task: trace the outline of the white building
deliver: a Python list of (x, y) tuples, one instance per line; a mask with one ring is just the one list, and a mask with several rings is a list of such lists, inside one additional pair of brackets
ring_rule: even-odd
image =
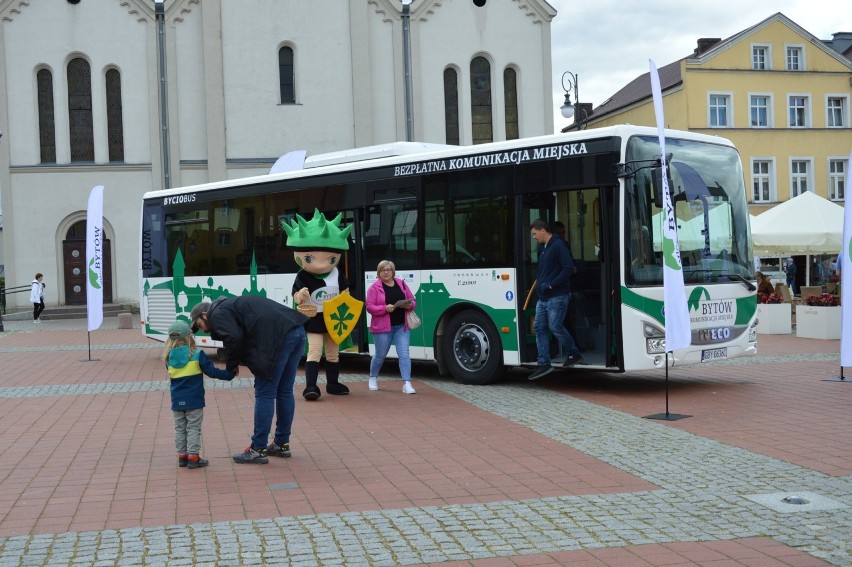
[[(553, 133), (550, 24), (557, 12), (544, 0), (413, 0), (408, 19), (399, 0), (168, 0), (157, 8), (152, 0), (0, 0), (0, 132), (0, 216), (3, 220), (0, 264), (5, 264), (6, 287), (29, 284), (36, 272), (45, 273), (47, 305), (85, 304), (84, 238), (87, 195), (94, 185), (104, 185), (104, 228), (109, 243), (105, 271), (105, 302), (138, 302), (139, 220), (141, 197), (146, 191), (266, 173), (277, 157), (291, 150), (307, 149), (308, 155), (406, 139), (409, 116), (414, 141), (465, 144)], [(404, 29), (410, 37), (412, 112), (405, 111)], [(10, 306), (29, 304), (27, 293), (8, 296)]]

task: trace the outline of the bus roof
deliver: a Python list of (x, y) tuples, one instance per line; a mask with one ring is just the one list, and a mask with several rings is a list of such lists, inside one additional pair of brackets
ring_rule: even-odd
[[(217, 189), (263, 183), (280, 179), (293, 179), (324, 174), (331, 174), (412, 162), (412, 156), (421, 154), (429, 159), (449, 158), (511, 150), (517, 148), (573, 143), (616, 136), (624, 138), (635, 135), (656, 136), (658, 128), (625, 124), (593, 129), (465, 146), (407, 142), (399, 142), (322, 154), (306, 158), (305, 169), (218, 181), (204, 184), (149, 191), (143, 195), (143, 199), (193, 192), (204, 192)], [(665, 130), (667, 137), (685, 139), (725, 145), (734, 147), (731, 141), (723, 137), (679, 130)]]
[(408, 155), (458, 147), (450, 145), (412, 142), (396, 142), (385, 144), (362, 147), (314, 155), (306, 157), (304, 167), (309, 168), (362, 161), (397, 156)]

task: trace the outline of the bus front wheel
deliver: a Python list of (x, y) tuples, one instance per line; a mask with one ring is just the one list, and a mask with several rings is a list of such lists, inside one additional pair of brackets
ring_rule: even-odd
[(462, 384), (481, 385), (491, 383), (500, 377), (502, 369), (502, 348), (497, 331), (492, 322), (482, 313), (475, 311), (464, 311), (453, 316), (447, 326), (443, 344), (443, 358), (454, 378)]

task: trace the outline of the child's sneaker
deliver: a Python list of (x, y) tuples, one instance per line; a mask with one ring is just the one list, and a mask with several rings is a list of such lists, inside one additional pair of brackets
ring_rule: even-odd
[(378, 384), (377, 379), (376, 377), (369, 377), (368, 386), (369, 390), (373, 391), (377, 391), (379, 388)]
[(187, 466), (189, 469), (193, 469), (207, 467), (209, 463), (208, 460), (201, 458), (197, 455), (188, 455), (187, 462)]
[(179, 454), (178, 457), (178, 466), (181, 467), (187, 467), (188, 465), (188, 455), (186, 454)]
[(274, 442), (268, 445), (267, 450), (268, 455), (279, 457), (287, 458), (291, 456), (290, 448), (288, 443), (279, 444)]
[(410, 381), (404, 381), (404, 386), (403, 384), (402, 392), (405, 394), (415, 394), (416, 392), (412, 385), (411, 385)]
[(268, 464), (267, 448), (254, 448), (250, 446), (241, 453), (232, 456), (234, 462), (242, 464)]

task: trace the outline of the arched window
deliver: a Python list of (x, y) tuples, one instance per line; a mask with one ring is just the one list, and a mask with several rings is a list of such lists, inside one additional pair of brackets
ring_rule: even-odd
[(517, 85), (516, 70), (508, 66), (504, 71), (504, 75), (503, 79), (504, 85), (505, 115), (505, 127), (507, 140), (519, 138), (518, 112)]
[(295, 91), (294, 63), (294, 52), (292, 48), (286, 46), (279, 49), (279, 74), (280, 88), (281, 104), (293, 104), (296, 102)]
[(472, 122), (472, 140), (473, 144), (493, 142), (492, 108), (491, 93), (491, 72), (489, 62), (483, 57), (476, 57), (471, 62), (471, 100)]
[(106, 72), (105, 83), (106, 81), (106, 103), (108, 144), (109, 162), (124, 162), (123, 134), (122, 105), (121, 86), (121, 79), (119, 71), (115, 69), (111, 69)]
[(459, 145), (460, 143), (458, 81), (456, 69), (448, 68), (444, 72), (444, 95), (446, 144)]
[(90, 67), (87, 61), (81, 58), (77, 58), (70, 61), (67, 68), (69, 120), (71, 161), (94, 161), (94, 147)]
[(37, 89), (38, 107), (40, 150), (40, 163), (56, 163), (55, 123), (54, 118), (54, 107), (52, 74), (48, 69), (43, 69), (37, 72)]

